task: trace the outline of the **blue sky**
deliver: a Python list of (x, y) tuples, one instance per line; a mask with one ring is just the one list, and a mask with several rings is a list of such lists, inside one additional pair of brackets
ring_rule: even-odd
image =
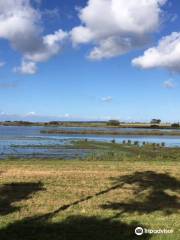
[[(154, 0), (154, 5), (146, 7), (140, 3), (145, 0), (135, 1), (137, 6), (133, 3), (128, 5), (124, 0), (119, 1), (121, 5), (116, 4), (117, 0), (100, 0), (105, 13), (106, 9), (105, 2), (115, 10), (106, 14), (114, 14), (115, 20), (101, 14), (96, 1), (74, 0), (61, 1), (57, 0), (43, 0), (39, 1), (15, 0), (8, 1), (0, 0), (0, 15), (5, 16), (0, 25), (5, 26), (0, 32), (0, 120), (23, 120), (43, 121), (55, 119), (64, 120), (99, 120), (115, 118), (128, 121), (148, 121), (152, 118), (160, 118), (164, 121), (180, 121), (180, 75), (180, 57), (176, 56), (180, 47), (180, 17), (179, 13), (180, 5), (179, 0)], [(138, 18), (136, 7), (145, 11), (145, 15), (140, 16), (141, 23)], [(130, 9), (131, 16), (119, 17), (123, 13)], [(146, 15), (146, 22), (150, 21), (149, 16), (155, 19), (148, 26), (143, 20)], [(133, 15), (134, 22), (128, 22)], [(11, 16), (15, 17), (9, 25)], [(154, 51), (147, 51), (152, 47)], [(168, 38), (163, 42), (164, 36)], [(21, 16), (21, 10), (25, 11)], [(162, 46), (158, 48), (160, 41)]]

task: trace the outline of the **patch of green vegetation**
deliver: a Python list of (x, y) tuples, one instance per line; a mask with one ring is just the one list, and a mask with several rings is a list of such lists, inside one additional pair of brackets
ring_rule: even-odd
[(131, 142), (125, 144), (113, 143), (103, 142), (91, 141), (87, 141), (82, 140), (78, 141), (73, 141), (73, 144), (75, 148), (84, 149), (93, 149), (92, 154), (89, 154), (87, 157), (88, 160), (105, 160), (112, 161), (116, 160), (117, 161), (153, 161), (179, 161), (180, 157), (180, 148), (166, 148), (162, 143), (162, 146), (158, 144), (147, 144), (139, 146), (138, 144), (134, 144)]

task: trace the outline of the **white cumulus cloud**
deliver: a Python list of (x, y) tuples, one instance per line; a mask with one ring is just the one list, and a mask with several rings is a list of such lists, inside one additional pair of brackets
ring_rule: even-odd
[(103, 97), (100, 99), (104, 102), (110, 102), (114, 99), (110, 96), (106, 96), (108, 97)]
[(54, 33), (55, 34), (50, 34), (43, 37), (41, 45), (36, 51), (30, 52), (25, 53), (25, 58), (36, 62), (41, 62), (46, 61), (53, 56), (57, 54), (58, 54), (61, 49), (62, 45), (61, 44), (68, 35), (68, 34), (61, 30), (59, 30)]
[(97, 0), (89, 0), (86, 6), (79, 10), (79, 17), (81, 21), (81, 25), (73, 28), (71, 32), (71, 38), (74, 45), (81, 44), (90, 43), (94, 44), (94, 47), (90, 53), (88, 58), (95, 59), (109, 58), (111, 57), (123, 54), (129, 51), (143, 46), (147, 43), (149, 38), (149, 34), (157, 30), (160, 24), (162, 9), (161, 11), (161, 6), (165, 4), (167, 0)]
[(17, 67), (16, 67), (13, 69), (14, 71), (15, 72), (23, 74), (27, 74), (31, 75), (36, 73), (37, 71), (37, 67), (35, 62), (29, 61), (25, 61), (23, 60), (21, 64), (21, 66)]
[(136, 66), (144, 69), (157, 68), (164, 68), (171, 71), (176, 72), (180, 72), (180, 32), (174, 32), (169, 35), (165, 37), (162, 38), (159, 42), (157, 46), (147, 49), (142, 56), (133, 59), (132, 64)]
[[(42, 13), (38, 10), (33, 7), (30, 0), (0, 0), (0, 39), (4, 39), (9, 41), (12, 48), (22, 53), (24, 61), (20, 67), (23, 70), (24, 66), (25, 71), (20, 71), (25, 74), (26, 70), (26, 66), (32, 70), (27, 70), (27, 73), (31, 74), (37, 72), (32, 69), (35, 69), (36, 62), (40, 62), (45, 61), (59, 53), (62, 48), (63, 40), (67, 37), (67, 33), (60, 29), (52, 34), (43, 35), (42, 19)], [(26, 62), (30, 60), (32, 62)], [(32, 60), (34, 63), (33, 65)]]

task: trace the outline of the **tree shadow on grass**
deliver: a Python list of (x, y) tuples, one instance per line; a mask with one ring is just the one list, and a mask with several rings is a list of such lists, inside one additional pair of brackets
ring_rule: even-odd
[(13, 206), (13, 203), (19, 202), (19, 201), (30, 198), (31, 197), (33, 193), (43, 190), (43, 185), (41, 182), (37, 182), (27, 183), (21, 182), (19, 183), (15, 183), (5, 184), (1, 186), (0, 187), (0, 216), (2, 215), (6, 215), (15, 211), (19, 210), (20, 207)]
[(65, 240), (127, 240), (133, 240), (137, 239), (148, 240), (152, 237), (145, 234), (140, 237), (135, 235), (134, 231), (137, 226), (142, 226), (137, 222), (128, 224), (120, 221), (108, 219), (103, 219), (95, 217), (73, 216), (69, 217), (61, 222), (55, 223), (46, 220), (42, 215), (37, 218), (28, 218), (14, 223), (9, 225), (5, 228), (0, 231), (0, 239), (3, 240)]
[[(146, 227), (137, 222), (127, 223), (113, 219), (118, 216), (117, 214), (113, 217), (106, 219), (99, 218), (95, 216), (91, 217), (79, 216), (71, 216), (60, 222), (52, 222), (52, 217), (61, 212), (66, 210), (70, 207), (105, 194), (109, 192), (123, 187), (127, 184), (132, 185), (134, 189), (134, 194), (136, 199), (130, 202), (110, 203), (103, 206), (102, 208), (119, 210), (118, 211), (120, 215), (124, 212), (131, 213), (135, 212), (144, 213), (148, 213), (160, 210), (166, 214), (170, 214), (178, 208), (179, 206), (177, 197), (169, 195), (166, 191), (169, 190), (176, 192), (179, 190), (180, 184), (178, 180), (166, 174), (161, 174), (150, 171), (144, 172), (137, 172), (133, 174), (120, 177), (115, 179), (112, 187), (108, 188), (93, 195), (90, 195), (69, 204), (60, 207), (56, 210), (47, 214), (30, 218), (26, 218), (20, 221), (17, 221), (0, 230), (0, 239), (3, 240), (68, 240), (126, 240), (137, 240), (135, 239), (150, 240), (151, 235), (144, 234), (140, 236), (135, 236), (134, 231), (137, 226)], [(34, 191), (30, 191), (23, 195), (19, 195), (20, 200), (28, 197)], [(18, 201), (18, 197), (13, 198), (9, 203), (10, 208), (12, 202)], [(142, 195), (148, 190), (148, 195), (142, 198)], [(41, 190), (42, 186), (36, 186), (35, 189)]]
[[(167, 174), (158, 173), (151, 171), (147, 171), (143, 172), (136, 172), (131, 175), (126, 175), (115, 179), (114, 184), (121, 183), (132, 185), (134, 188), (134, 199), (127, 202), (111, 202), (101, 206), (106, 209), (120, 210), (119, 215), (125, 212), (128, 213), (137, 212), (142, 214), (147, 213), (151, 213), (155, 211), (160, 211), (167, 215), (171, 214), (177, 211), (180, 207), (180, 203), (178, 198), (176, 195), (180, 187), (180, 182), (176, 178), (172, 177)], [(166, 192), (170, 190), (172, 193)]]
[[(77, 215), (78, 216), (71, 216), (60, 222), (52, 222), (52, 218), (57, 214), (68, 209), (70, 207), (107, 193), (116, 189), (122, 187), (122, 183), (117, 183), (111, 187), (97, 193), (78, 200), (69, 204), (62, 206), (56, 210), (47, 214), (42, 215), (23, 219), (10, 224), (0, 230), (0, 239), (3, 240), (72, 240), (126, 240), (124, 239), (131, 240), (140, 239), (144, 240), (148, 240), (152, 237), (149, 235), (143, 235), (140, 237), (135, 235), (134, 231), (137, 226), (146, 227), (137, 222), (127, 223), (109, 218), (99, 218), (95, 216), (90, 217)], [(41, 183), (15, 183), (13, 184), (2, 185), (0, 192), (1, 199), (1, 203), (6, 204), (6, 208), (1, 208), (5, 210), (4, 214), (17, 210), (17, 209), (12, 206), (12, 203), (19, 201), (22, 199), (26, 199), (32, 195), (35, 192), (43, 189)]]
[(59, 208), (42, 216), (40, 216), (41, 220), (43, 217), (45, 220), (49, 219), (58, 214), (61, 212), (62, 212), (70, 208), (71, 207), (75, 206), (87, 201), (95, 198), (110, 192), (115, 190), (116, 189), (123, 187), (124, 183), (120, 182), (117, 183), (110, 187), (96, 193), (91, 195), (86, 196), (73, 202), (69, 203), (59, 207)]

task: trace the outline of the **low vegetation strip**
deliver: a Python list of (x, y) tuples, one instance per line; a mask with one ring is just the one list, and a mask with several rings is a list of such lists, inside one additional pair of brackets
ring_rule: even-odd
[(180, 136), (180, 131), (163, 131), (157, 130), (139, 131), (118, 131), (111, 131), (93, 130), (73, 130), (75, 131), (69, 130), (57, 130), (51, 129), (53, 130), (41, 130), (41, 133), (46, 134), (55, 134), (72, 135), (102, 135), (125, 136)]
[(0, 121), (0, 126), (41, 126), (48, 127), (52, 126), (65, 127), (90, 127), (117, 128), (133, 128), (137, 129), (138, 128), (142, 129), (146, 128), (153, 129), (153, 128), (160, 129), (180, 129), (180, 124), (178, 123), (162, 123), (160, 119), (154, 119), (150, 122), (139, 123), (137, 122), (135, 123), (121, 122), (117, 120), (103, 121), (57, 121), (43, 122), (39, 122), (19, 121)]
[[(32, 148), (36, 149), (41, 148), (51, 149), (53, 153), (57, 149), (62, 155), (63, 151), (65, 155), (57, 156), (52, 155), (48, 155), (46, 159), (50, 158), (56, 160), (54, 159), (60, 160), (65, 159), (66, 154), (69, 151), (75, 152), (71, 155), (66, 159), (78, 159), (94, 161), (100, 160), (102, 161), (129, 161), (127, 162), (146, 161), (151, 162), (152, 160), (159, 162), (163, 161), (163, 163), (170, 161), (179, 161), (180, 157), (180, 147), (166, 147), (163, 142), (159, 144), (155, 143), (141, 142), (128, 140), (121, 143), (116, 143), (114, 139), (110, 142), (93, 141), (86, 139), (83, 140), (73, 140), (66, 145), (56, 145), (52, 146), (46, 145), (24, 145), (23, 147), (28, 149)], [(9, 155), (7, 159), (12, 159), (16, 160), (20, 156)], [(13, 149), (17, 149), (22, 147), (19, 145), (12, 145)], [(32, 155), (32, 158), (35, 158), (35, 155)], [(46, 157), (40, 157), (43, 159)], [(23, 159), (23, 155), (21, 158)]]
[(151, 161), (155, 161), (164, 163), (168, 161), (174, 161), (179, 162), (180, 156), (180, 148), (174, 148), (162, 147), (162, 145), (156, 144), (152, 144), (136, 145), (135, 146), (133, 142), (129, 141), (123, 144), (115, 143), (100, 142), (92, 141), (81, 140), (77, 141), (73, 141), (73, 147), (77, 149), (90, 149), (92, 154), (88, 154), (86, 158), (87, 159), (91, 161), (95, 161), (99, 160), (104, 161), (125, 161), (129, 162), (146, 161), (150, 163)]

